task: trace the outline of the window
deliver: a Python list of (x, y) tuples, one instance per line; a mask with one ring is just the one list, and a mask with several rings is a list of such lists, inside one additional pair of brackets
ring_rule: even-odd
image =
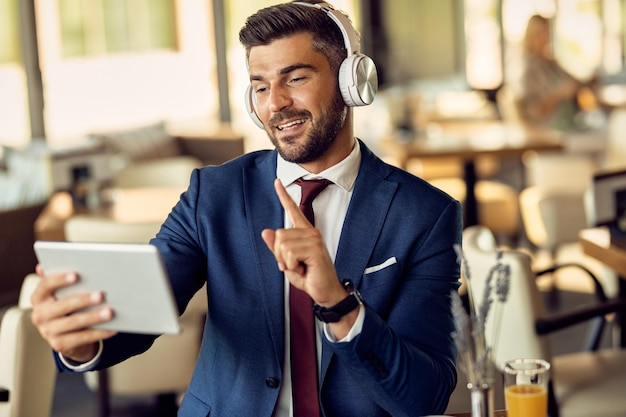
[(503, 82), (503, 72), (501, 48), (500, 12), (497, 0), (465, 0), (465, 25), (466, 47), (466, 75), (468, 84), (474, 88), (484, 90), (490, 90), (498, 88)]
[(157, 49), (176, 49), (175, 7), (173, 0), (58, 0), (63, 56), (67, 58), (81, 56), (98, 55), (111, 53)]
[[(51, 147), (63, 147), (81, 143), (92, 132), (131, 128), (163, 121), (176, 132), (199, 134), (214, 130), (219, 124), (217, 69), (213, 21), (213, 1), (146, 0), (34, 0), (36, 10), (40, 67), (43, 81), (45, 140)], [(236, 114), (233, 121), (238, 130), (250, 129), (252, 136), (261, 136), (260, 146), (268, 146), (265, 134), (251, 123), (243, 105), (243, 90), (249, 82), (242, 50), (236, 34), (248, 15), (259, 8), (275, 4), (274, 0), (252, 0), (248, 2), (233, 2), (224, 0), (228, 70), (231, 105)], [(0, 91), (8, 94), (0, 94), (0, 143), (27, 143), (31, 140), (28, 130), (28, 100), (23, 69), (12, 64), (10, 76), (3, 77), (0, 61)], [(0, 0), (0, 32), (4, 46), (4, 33), (8, 27), (18, 27), (17, 6), (22, 0)], [(359, 21), (357, 0), (335, 0), (334, 5), (349, 12), (357, 25)], [(16, 40), (15, 55), (20, 51)], [(22, 118), (13, 117), (18, 111)]]
[(600, 13), (601, 2), (597, 0), (557, 0), (557, 13), (554, 20), (554, 52), (557, 59), (570, 73), (582, 80), (590, 79), (594, 74), (602, 69), (602, 56), (603, 52), (602, 43), (603, 31)]
[(582, 79), (589, 78), (595, 71), (607, 74), (619, 74), (624, 68), (623, 57), (626, 34), (623, 29), (625, 0), (465, 0), (466, 70), (468, 83), (474, 88), (483, 89), (495, 88), (504, 80), (509, 81), (516, 80), (518, 76), (521, 48), (527, 22), (531, 15), (538, 14), (553, 19), (553, 46), (555, 56), (563, 66), (574, 75)]
[(91, 133), (139, 127), (163, 121), (177, 134), (180, 130), (200, 131), (216, 120), (217, 105), (215, 71), (216, 66), (210, 1), (142, 0), (44, 0), (36, 2), (40, 65), (43, 81), (44, 115), (47, 143), (53, 147), (64, 147), (82, 143)]
[(26, 75), (22, 64), (20, 44), (20, 36), (18, 22), (18, 0), (0, 0), (0, 147), (4, 145), (18, 147), (28, 143), (30, 132), (28, 106), (28, 95), (26, 81)]
[(17, 23), (18, 21), (17, 0), (0, 0), (0, 41), (0, 64), (18, 61), (19, 53), (18, 32)]
[(604, 54), (602, 65), (607, 74), (615, 74), (621, 72), (624, 66), (623, 58), (624, 42), (624, 36), (626, 36), (626, 32), (622, 30), (624, 22), (624, 4), (623, 0), (604, 0), (602, 8), (602, 18), (605, 30), (603, 42)]

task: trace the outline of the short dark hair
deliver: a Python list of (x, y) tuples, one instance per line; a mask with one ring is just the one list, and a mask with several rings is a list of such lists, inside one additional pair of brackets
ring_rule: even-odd
[[(313, 37), (313, 47), (326, 56), (333, 71), (337, 74), (342, 61), (348, 56), (344, 39), (340, 29), (334, 21), (324, 12), (315, 8), (294, 4), (290, 2), (264, 8), (248, 18), (239, 33), (239, 39), (246, 51), (246, 59), (248, 59), (251, 47), (266, 45), (278, 39), (302, 32), (311, 33)], [(323, 3), (315, 0), (310, 1), (303, 0), (308, 3)]]

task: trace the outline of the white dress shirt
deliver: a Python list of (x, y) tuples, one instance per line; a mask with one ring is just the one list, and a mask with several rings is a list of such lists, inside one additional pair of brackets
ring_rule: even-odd
[[(301, 197), (301, 188), (293, 182), (299, 178), (308, 180), (324, 178), (333, 182), (313, 200), (313, 210), (315, 214), (315, 227), (320, 230), (329, 253), (334, 262), (342, 229), (360, 165), (361, 157), (360, 147), (356, 141), (352, 151), (343, 161), (317, 174), (311, 174), (299, 165), (285, 161), (279, 154), (277, 165), (277, 176), (282, 182), (291, 198), (298, 203)], [(293, 417), (293, 410), (291, 376), (291, 368), (289, 351), (290, 341), (290, 319), (288, 298), (289, 294), (289, 282), (285, 277), (285, 362), (283, 370), (283, 379), (277, 407), (274, 413), (274, 417)], [(321, 340), (322, 328), (327, 339), (332, 342), (348, 342), (358, 335), (362, 328), (364, 317), (364, 309), (362, 305), (357, 320), (346, 337), (337, 341), (328, 326), (315, 319), (318, 328), (317, 337), (317, 353), (319, 366), (321, 357)], [(285, 214), (285, 228), (292, 227), (291, 220)], [(353, 277), (338, 277), (344, 279)]]

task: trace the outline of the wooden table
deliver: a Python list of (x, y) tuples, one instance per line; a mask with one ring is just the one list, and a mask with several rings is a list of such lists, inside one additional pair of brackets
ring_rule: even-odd
[(69, 192), (55, 192), (35, 222), (35, 237), (39, 240), (52, 240), (61, 241), (65, 240), (64, 226), (66, 221), (75, 214), (104, 217), (123, 223), (144, 222), (164, 221), (170, 211), (177, 201), (184, 190), (177, 187), (148, 187), (144, 188), (137, 188), (115, 189), (110, 190), (110, 203), (102, 206), (94, 207), (76, 207)]
[[(592, 257), (597, 259), (616, 272), (619, 278), (618, 283), (618, 297), (622, 299), (626, 299), (626, 234), (612, 234), (606, 226), (581, 230), (579, 237), (584, 253)], [(617, 315), (621, 330), (621, 346), (626, 348), (626, 308), (622, 308)]]
[(510, 157), (519, 157), (527, 151), (561, 151), (564, 147), (561, 134), (553, 131), (526, 128), (516, 125), (507, 124), (497, 121), (486, 121), (484, 122), (450, 123), (440, 124), (441, 129), (437, 134), (419, 135), (411, 137), (401, 136), (394, 136), (381, 141), (381, 146), (394, 157), (398, 160), (401, 168), (406, 169), (407, 161), (413, 158), (428, 158), (451, 157), (458, 158), (463, 161), (466, 192), (464, 217), (466, 226), (478, 224), (478, 216), (475, 189), (477, 178), (475, 163), (476, 158), (483, 156), (494, 156), (499, 158)]

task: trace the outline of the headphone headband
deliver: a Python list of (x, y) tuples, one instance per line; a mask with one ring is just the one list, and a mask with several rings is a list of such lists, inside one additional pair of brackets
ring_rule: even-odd
[[(324, 12), (333, 20), (340, 30), (344, 39), (344, 43), (348, 56), (355, 54), (360, 52), (360, 43), (356, 32), (349, 19), (341, 12), (337, 10), (332, 6), (326, 3), (316, 3), (295, 2), (291, 3), (307, 7), (315, 8)], [(352, 29), (349, 31), (346, 29), (348, 28)]]

